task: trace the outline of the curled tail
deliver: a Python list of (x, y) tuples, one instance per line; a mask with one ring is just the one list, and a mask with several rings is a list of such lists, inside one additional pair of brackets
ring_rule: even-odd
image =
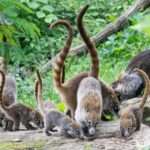
[(148, 75), (142, 70), (137, 68), (135, 69), (134, 70), (134, 71), (138, 72), (141, 77), (142, 75), (142, 77), (144, 80), (145, 84), (145, 88), (144, 93), (141, 104), (140, 103), (140, 108), (143, 109), (144, 107), (144, 103), (145, 105), (147, 98), (148, 100), (148, 96), (150, 91), (150, 85), (149, 81), (150, 83)]
[(88, 36), (83, 24), (83, 17), (85, 13), (89, 6), (90, 5), (87, 5), (83, 7), (80, 12), (77, 18), (77, 23), (78, 29), (83, 40), (86, 44), (88, 48), (89, 52), (91, 56), (92, 61), (91, 72), (91, 76), (96, 77), (94, 78), (98, 78), (99, 68), (99, 61), (95, 45), (94, 44), (90, 39), (89, 36)]
[(38, 107), (42, 114), (45, 113), (43, 100), (42, 95), (42, 81), (39, 71), (37, 70), (36, 72), (37, 76), (37, 80), (35, 84), (35, 96), (37, 101)]
[(57, 21), (52, 24), (51, 24), (50, 28), (52, 28), (58, 25), (62, 25), (66, 27), (68, 31), (68, 37), (64, 47), (59, 54), (58, 54), (54, 63), (53, 71), (54, 73), (54, 83), (56, 87), (56, 88), (60, 89), (62, 86), (62, 78), (61, 74), (63, 69), (64, 63), (65, 60), (71, 46), (73, 37), (73, 30), (71, 25), (68, 21), (64, 20), (59, 20)]
[(0, 92), (0, 104), (2, 108), (2, 109), (7, 110), (7, 107), (4, 105), (3, 100), (3, 92), (5, 84), (6, 79), (5, 74), (4, 72), (0, 70), (1, 79)]

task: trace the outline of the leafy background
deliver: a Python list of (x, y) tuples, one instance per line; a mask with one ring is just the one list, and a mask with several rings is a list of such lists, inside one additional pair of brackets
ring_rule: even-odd
[[(88, 3), (91, 5), (84, 19), (87, 30), (90, 36), (94, 35), (102, 30), (108, 23), (112, 22), (125, 10), (135, 1), (133, 0), (91, 0), (93, 1), (85, 0), (0, 0), (0, 54), (6, 58), (9, 64), (10, 71), (16, 76), (18, 91), (18, 100), (32, 106), (36, 106), (36, 103), (34, 95), (34, 82), (36, 78), (35, 72), (36, 68), (41, 69), (44, 64), (58, 53), (60, 48), (62, 47), (66, 38), (66, 31), (61, 27), (51, 30), (48, 27), (51, 23), (59, 19), (67, 19), (71, 21), (74, 29), (74, 38), (72, 46), (76, 46), (82, 42), (76, 26), (76, 17), (81, 7)], [(130, 59), (139, 52), (149, 47), (150, 43), (150, 21), (149, 8), (145, 12), (137, 13), (130, 18), (129, 27), (109, 37), (107, 41), (98, 45), (97, 48), (100, 60), (100, 78), (109, 84), (118, 77), (119, 73), (126, 67)], [(72, 77), (83, 70), (89, 70), (90, 60), (86, 54), (81, 54), (83, 55), (70, 57), (66, 61), (66, 80)], [(53, 86), (52, 79), (52, 73), (51, 70), (42, 75), (43, 81), (43, 95), (44, 99), (54, 101), (62, 111), (64, 109), (64, 105), (60, 103), (60, 99)]]

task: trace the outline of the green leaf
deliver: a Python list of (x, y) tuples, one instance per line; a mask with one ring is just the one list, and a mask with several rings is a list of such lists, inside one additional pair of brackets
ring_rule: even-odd
[(50, 23), (57, 19), (57, 18), (54, 14), (50, 14), (46, 16), (45, 21), (46, 23)]
[(38, 11), (36, 14), (38, 18), (42, 18), (45, 17), (45, 13), (41, 11)]

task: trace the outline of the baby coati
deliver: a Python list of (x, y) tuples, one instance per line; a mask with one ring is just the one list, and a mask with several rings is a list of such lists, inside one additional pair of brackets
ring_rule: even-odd
[(7, 118), (13, 122), (12, 126), (12, 130), (13, 130), (13, 126), (14, 126), (14, 130), (19, 130), (20, 124), (21, 123), (28, 129), (37, 129), (30, 124), (31, 122), (35, 124), (38, 128), (43, 128), (43, 120), (42, 116), (39, 112), (32, 109), (20, 103), (13, 103), (12, 105), (8, 106), (6, 106), (3, 102), (3, 92), (5, 84), (6, 79), (5, 77), (5, 73), (2, 71), (0, 71), (1, 79), (2, 83), (1, 81), (0, 96), (0, 110), (3, 112), (6, 117)]
[(150, 79), (150, 50), (147, 50), (140, 53), (134, 57), (133, 58), (130, 62), (125, 71), (122, 75), (121, 74), (118, 80), (113, 82), (112, 84), (112, 88), (114, 89), (120, 100), (121, 101), (136, 97), (140, 95), (143, 90), (144, 86), (144, 82), (142, 78), (138, 73), (133, 71), (135, 69), (133, 68), (138, 68), (143, 70), (143, 71), (147, 73), (147, 74)]
[[(77, 107), (75, 113), (75, 119), (81, 126), (83, 130), (83, 133), (86, 129), (86, 134), (90, 136), (94, 136), (96, 132), (96, 127), (100, 120), (101, 120), (101, 116), (103, 108), (103, 103), (101, 91), (101, 85), (98, 79), (99, 67), (99, 61), (96, 49), (94, 43), (92, 43), (83, 26), (83, 24), (82, 19), (85, 13), (88, 8), (88, 5), (86, 5), (86, 6), (82, 8), (78, 16), (77, 21), (77, 25), (80, 33), (83, 40), (87, 45), (88, 48), (91, 55), (92, 61), (92, 67), (91, 74), (89, 74), (89, 76), (84, 78), (80, 83), (77, 92)], [(88, 130), (88, 134), (87, 132)]]
[(121, 135), (125, 137), (126, 137), (130, 136), (133, 132), (140, 130), (141, 123), (142, 121), (144, 105), (146, 101), (148, 98), (150, 87), (150, 82), (148, 77), (146, 73), (140, 69), (136, 69), (138, 68), (134, 69), (134, 71), (140, 75), (143, 79), (145, 83), (145, 89), (143, 97), (141, 101), (141, 104), (138, 106), (129, 106), (123, 109), (121, 109), (120, 113), (119, 111), (120, 117), (120, 127)]
[(64, 114), (51, 107), (50, 109), (46, 109), (43, 101), (42, 94), (42, 81), (39, 72), (37, 72), (38, 78), (38, 79), (35, 92), (36, 92), (36, 98), (39, 105), (39, 108), (43, 116), (44, 120), (45, 132), (47, 136), (50, 136), (52, 131), (53, 132), (57, 131), (57, 130), (53, 128), (58, 127), (60, 130), (62, 135), (65, 136), (74, 138), (79, 137), (80, 137), (80, 132), (81, 128), (80, 127), (75, 121)]
[[(5, 87), (4, 85), (3, 94), (3, 101), (4, 105), (9, 106), (14, 103), (16, 102), (17, 93), (16, 86), (16, 81), (14, 77), (10, 74), (7, 73), (7, 65), (5, 59), (2, 57), (0, 57), (0, 71), (1, 69), (4, 73), (5, 71), (6, 76)], [(5, 126), (4, 130), (10, 130), (10, 127), (8, 127), (12, 125), (12, 122), (7, 119), (1, 111), (0, 116), (0, 123), (2, 127), (3, 125), (2, 121), (3, 123), (4, 121), (4, 126)]]
[[(68, 108), (71, 112), (71, 115), (74, 119), (74, 114), (76, 109), (77, 103), (77, 90), (80, 82), (83, 78), (88, 77), (89, 74), (93, 74), (92, 70), (95, 69), (98, 71), (97, 66), (95, 60), (95, 54), (93, 54), (91, 55), (92, 59), (92, 67), (91, 72), (84, 72), (80, 73), (73, 78), (69, 80), (64, 83), (61, 82), (61, 72), (63, 65), (64, 67), (64, 62), (66, 58), (68, 53), (71, 46), (72, 40), (72, 35), (73, 33), (71, 25), (66, 22), (62, 24), (65, 25), (69, 32), (69, 35), (66, 43), (65, 46), (57, 56), (56, 59), (53, 64), (54, 80), (54, 84), (62, 100), (64, 101)], [(104, 109), (106, 112), (113, 109), (118, 110), (118, 104), (119, 104), (117, 96), (115, 94), (111, 88), (110, 88), (100, 81), (100, 83), (102, 83), (102, 87), (101, 87), (103, 92), (101, 93), (104, 95), (102, 95), (105, 100), (104, 101), (105, 105)], [(52, 24), (51, 27), (52, 28), (59, 24), (61, 24), (61, 21)], [(89, 39), (88, 41), (84, 41), (88, 44)], [(80, 28), (79, 26), (78, 28)]]

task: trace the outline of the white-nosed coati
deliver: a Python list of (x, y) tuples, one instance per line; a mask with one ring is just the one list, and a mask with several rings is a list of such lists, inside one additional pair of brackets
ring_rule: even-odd
[(138, 106), (129, 106), (120, 110), (119, 115), (120, 113), (120, 128), (121, 134), (123, 137), (127, 137), (133, 133), (134, 132), (140, 130), (141, 122), (142, 122), (143, 114), (144, 105), (146, 101), (148, 98), (149, 93), (150, 89), (150, 82), (148, 77), (146, 73), (140, 69), (136, 69), (138, 68), (134, 69), (134, 71), (140, 75), (143, 79), (145, 83), (145, 89), (143, 97), (141, 101), (141, 104)]
[[(77, 91), (80, 81), (87, 76), (93, 72), (84, 72), (80, 73), (73, 78), (69, 80), (64, 83), (61, 82), (61, 72), (63, 65), (64, 67), (64, 62), (66, 58), (68, 53), (71, 46), (72, 40), (72, 28), (68, 23), (66, 26), (69, 32), (68, 34), (68, 38), (66, 42), (65, 46), (57, 56), (55, 61), (54, 62), (53, 70), (54, 74), (54, 83), (57, 90), (63, 101), (64, 101), (68, 108), (71, 112), (71, 115), (74, 119), (74, 114), (76, 109), (77, 103)], [(106, 112), (117, 108), (118, 111), (118, 101), (117, 97), (112, 89), (100, 81), (100, 82), (102, 86), (102, 95), (104, 99), (104, 111), (106, 111)], [(92, 61), (92, 69), (96, 67), (95, 64), (95, 58), (93, 58)], [(51, 26), (52, 29), (54, 27), (58, 24), (54, 23)], [(95, 57), (95, 55), (90, 56), (93, 57)], [(88, 43), (88, 41), (85, 42)]]
[[(7, 118), (12, 121), (14, 126), (14, 130), (19, 130), (20, 124), (21, 123), (28, 129), (37, 129), (30, 124), (31, 122), (35, 124), (37, 127), (42, 128), (43, 128), (43, 119), (40, 113), (39, 112), (32, 109), (20, 103), (14, 103), (9, 106), (6, 106), (3, 102), (3, 91), (5, 86), (6, 76), (5, 78), (5, 73), (2, 71), (0, 71), (1, 79), (2, 83), (1, 81), (0, 96), (0, 109), (4, 114), (6, 117)], [(13, 129), (13, 126), (12, 127)]]
[(99, 67), (99, 61), (96, 49), (94, 43), (92, 42), (91, 41), (84, 28), (83, 21), (83, 17), (85, 13), (89, 6), (90, 5), (86, 5), (86, 6), (82, 8), (77, 18), (77, 25), (81, 36), (83, 40), (86, 44), (88, 48), (90, 55), (91, 55), (92, 63), (91, 71), (89, 75), (83, 79), (82, 80), (79, 85), (77, 92), (77, 107), (75, 113), (75, 119), (81, 126), (84, 132), (86, 129), (87, 131), (83, 133), (85, 133), (90, 136), (94, 136), (96, 132), (96, 127), (100, 120), (101, 120), (101, 116), (103, 109), (103, 103), (102, 96), (101, 85), (98, 79)]
[[(44, 120), (44, 124), (45, 128), (44, 130), (46, 134), (46, 135), (50, 136), (51, 134), (51, 132), (55, 132), (56, 130), (53, 128), (58, 127), (60, 130), (62, 135), (65, 136), (74, 138), (76, 137), (80, 137), (80, 131), (81, 129), (79, 125), (73, 120), (64, 114), (60, 112), (55, 109), (53, 108), (55, 107), (50, 107), (48, 110), (46, 106), (45, 108), (44, 102), (42, 96), (42, 80), (40, 76), (39, 71), (37, 71), (38, 80), (37, 80), (36, 84), (36, 88), (35, 93), (37, 102), (39, 106), (39, 108), (43, 116)], [(58, 24), (62, 24), (67, 21), (60, 20), (62, 21), (58, 21)], [(52, 105), (50, 104), (49, 104), (50, 106)]]
[[(0, 71), (1, 69), (4, 73), (5, 71), (6, 76), (5, 87), (4, 85), (3, 96), (3, 102), (6, 106), (10, 106), (12, 104), (16, 102), (17, 95), (16, 82), (15, 78), (10, 74), (7, 73), (7, 65), (5, 59), (2, 57), (0, 57)], [(2, 112), (1, 114), (0, 112), (1, 119), (0, 117), (1, 126), (3, 126), (3, 123), (2, 124), (3, 120), (5, 124), (4, 125), (5, 125), (4, 129), (6, 130), (10, 130), (12, 123), (12, 122), (7, 119)]]
[(135, 69), (133, 68), (138, 68), (143, 70), (143, 71), (147, 73), (147, 74), (150, 79), (150, 50), (146, 50), (146, 51), (141, 52), (134, 57), (133, 58), (129, 63), (124, 73), (121, 75), (120, 76), (118, 80), (113, 82), (112, 84), (112, 88), (114, 89), (120, 100), (121, 101), (136, 97), (140, 95), (143, 90), (144, 86), (144, 81), (140, 75), (136, 72), (132, 71)]

